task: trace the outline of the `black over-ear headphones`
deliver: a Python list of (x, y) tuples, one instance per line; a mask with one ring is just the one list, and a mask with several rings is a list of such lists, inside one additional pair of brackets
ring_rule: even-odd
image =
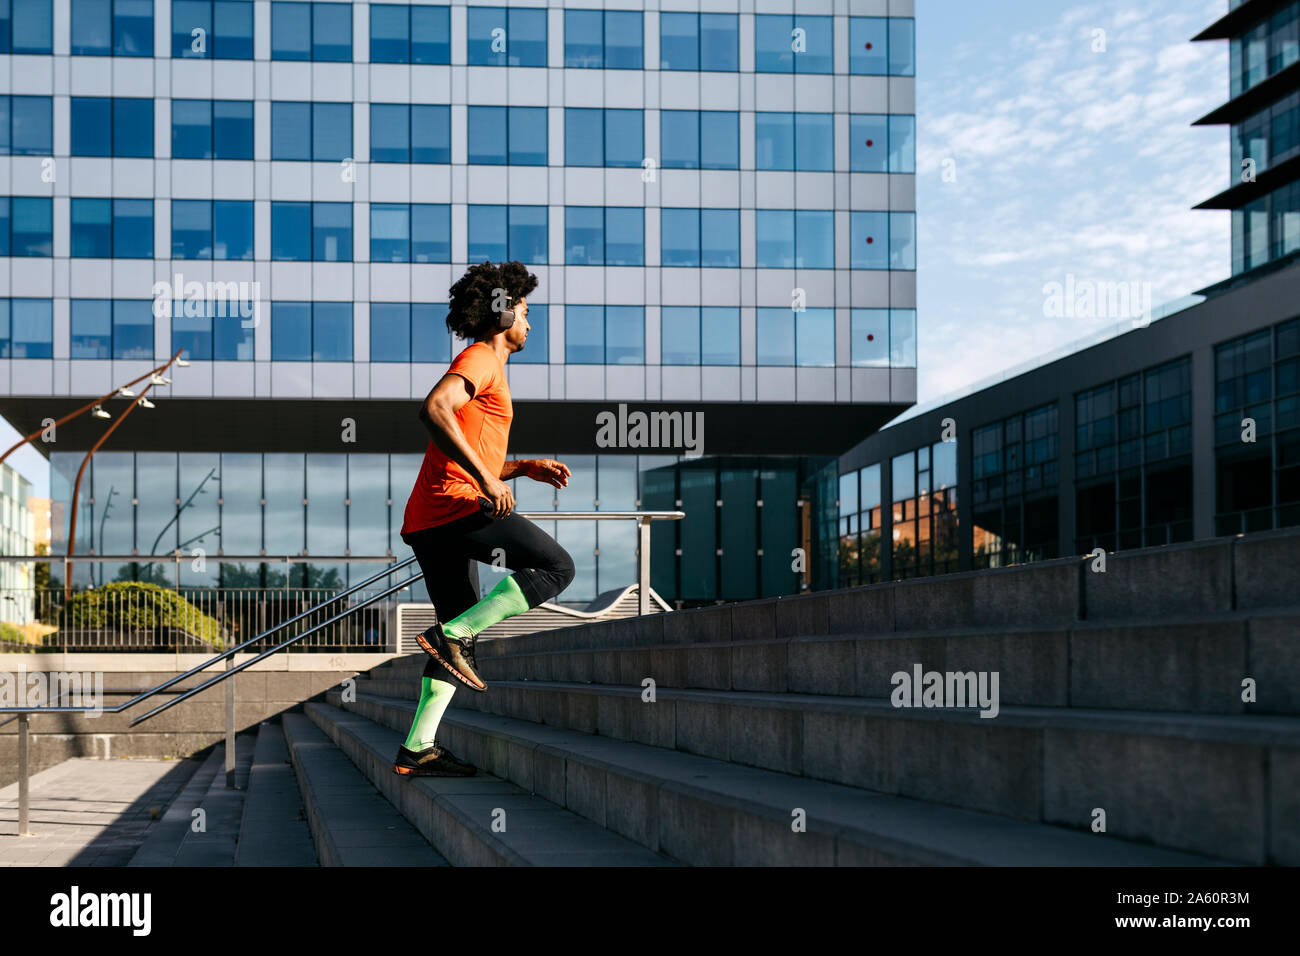
[(513, 326), (516, 317), (514, 308), (510, 308), (500, 312), (498, 321), (499, 329), (503, 331), (509, 329)]

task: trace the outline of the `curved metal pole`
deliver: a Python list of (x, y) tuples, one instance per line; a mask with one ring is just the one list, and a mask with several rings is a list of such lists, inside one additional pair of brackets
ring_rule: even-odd
[[(71, 501), (71, 513), (67, 552), (69, 559), (75, 551), (75, 540), (77, 521), (77, 506), (80, 485), (86, 468), (91, 458), (111, 435), (138, 405), (140, 400), (145, 397), (152, 383), (142, 389), (140, 395), (112, 424), (95, 443), (85, 456), (78, 471)], [(71, 599), (71, 561), (65, 561), (65, 603)]]
[[(92, 401), (59, 419), (54, 422), (54, 427), (61, 425), (93, 408), (97, 405), (101, 405), (119, 393), (122, 388), (127, 388), (158, 372), (167, 368), (171, 363), (152, 370), (131, 381), (96, 400)], [(12, 446), (0, 456), (1, 465), (11, 454), (23, 445), (30, 442), (44, 432), (45, 427), (43, 427), (26, 436)], [(184, 350), (179, 350), (173, 360)]]
[[(139, 404), (153, 386), (152, 382), (141, 390), (140, 395), (104, 433), (87, 454), (79, 469), (71, 502), (70, 528), (65, 565), (65, 602), (70, 601), (72, 566), (71, 557), (75, 551), (75, 538), (79, 489), (85, 469), (91, 458), (113, 432)], [(168, 362), (141, 375), (125, 387), (165, 371), (177, 360), (185, 349), (181, 348), (176, 351)]]

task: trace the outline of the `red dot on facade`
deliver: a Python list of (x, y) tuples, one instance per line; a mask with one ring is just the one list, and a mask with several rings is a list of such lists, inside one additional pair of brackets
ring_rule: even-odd
[(866, 146), (870, 147), (873, 146), (874, 141), (870, 139), (869, 139), (867, 140), (866, 141)]
[(867, 337), (867, 341), (872, 341), (874, 340), (874, 336), (872, 334), (868, 334)]
[(867, 237), (866, 242), (871, 245), (874, 241), (873, 237)]
[(870, 50), (873, 48), (872, 43), (866, 41), (865, 46), (866, 50)]

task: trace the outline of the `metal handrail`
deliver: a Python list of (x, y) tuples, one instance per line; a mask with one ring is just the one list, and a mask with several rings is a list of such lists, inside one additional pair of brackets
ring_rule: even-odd
[[(128, 701), (109, 708), (75, 707), (0, 707), (0, 713), (77, 713), (82, 712), (119, 713), (128, 708), (221, 661), (231, 657), (242, 649), (271, 635), (372, 583), (415, 561), (414, 555), (389, 568), (384, 570), (357, 584), (239, 644), (145, 691)], [(350, 609), (342, 617), (372, 602), (376, 599), (371, 599)], [(411, 581), (421, 579), (421, 574), (404, 582), (402, 587), (408, 586)], [(323, 625), (302, 633), (299, 637), (312, 633)], [(396, 588), (383, 594), (395, 593)], [(232, 672), (223, 672), (223, 677)]]
[[(222, 661), (232, 657), (242, 649), (262, 640), (416, 561), (413, 555), (314, 606), (148, 690), (125, 702), (111, 707), (0, 707), (0, 714), (39, 713), (119, 713)], [(523, 517), (534, 520), (637, 520), (642, 532), (639, 555), (643, 573), (639, 575), (641, 613), (649, 613), (648, 577), (648, 522), (663, 520), (680, 520), (686, 516), (680, 511), (592, 511), (588, 512), (564, 512), (518, 513)], [(400, 591), (423, 578), (423, 572), (418, 572), (396, 585), (305, 631), (248, 661), (225, 671), (164, 706), (131, 721), (131, 726), (176, 703), (193, 693), (219, 682), (258, 661), (333, 623), (383, 598)], [(47, 559), (61, 556), (37, 556)]]
[[(224, 659), (229, 661), (239, 650), (265, 638), (415, 561), (413, 555), (346, 590), (166, 681), (123, 703), (110, 707), (3, 707), (0, 713), (15, 713), (19, 723), (18, 745), (19, 779), (19, 836), (29, 835), (29, 717), (36, 713), (119, 713)], [(658, 520), (680, 520), (686, 516), (680, 511), (581, 512), (520, 513), (522, 517), (534, 520), (636, 520), (638, 525), (638, 614), (643, 615), (650, 613), (649, 586), (650, 522)], [(424, 577), (421, 570), (400, 583), (349, 607), (333, 617), (307, 629), (242, 663), (226, 669), (149, 712), (131, 720), (132, 727), (290, 646), (305, 637), (409, 586)], [(226, 760), (227, 786), (234, 787), (234, 699), (229, 688), (227, 692)]]

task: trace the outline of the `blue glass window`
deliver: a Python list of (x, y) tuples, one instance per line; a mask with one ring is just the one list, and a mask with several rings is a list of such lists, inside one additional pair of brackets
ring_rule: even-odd
[(604, 338), (604, 310), (602, 306), (588, 305), (570, 305), (565, 308), (565, 360), (567, 364), (603, 364), (605, 351)]
[(603, 64), (602, 10), (565, 10), (564, 22), (565, 68), (601, 68)]
[(371, 362), (445, 362), (450, 360), (450, 337), (445, 325), (446, 306), (442, 304), (373, 302), (370, 306), (370, 338)]
[(154, 322), (153, 301), (149, 299), (113, 299), (112, 358), (117, 359), (147, 359), (153, 357)]
[(830, 308), (809, 308), (801, 312), (794, 313), (796, 330), (796, 365), (808, 367), (829, 367), (835, 364), (834, 310)]
[(547, 109), (543, 107), (468, 106), (467, 131), (468, 163), (475, 164), (547, 165)]
[(353, 341), (352, 306), (350, 302), (273, 302), (271, 318), (271, 348), (273, 361), (352, 361)]
[(916, 311), (909, 309), (895, 309), (890, 311), (890, 363), (892, 367), (913, 368), (917, 366), (916, 353)]
[(890, 115), (889, 120), (889, 172), (894, 173), (915, 174), (915, 115)]
[(351, 202), (317, 202), (312, 204), (312, 252), (314, 261), (353, 261), (352, 242), (353, 210)]
[(310, 361), (312, 357), (312, 302), (273, 302), (271, 306), (271, 357), (273, 361)]
[(410, 163), (411, 118), (409, 105), (372, 103), (370, 107), (370, 162)]
[(253, 59), (253, 3), (249, 0), (172, 0), (172, 57), (177, 58), (243, 59)]
[(326, 3), (282, 2), (278, 1), (271, 4), (271, 54), (273, 60), (305, 60), (347, 62), (352, 60), (352, 5), (348, 3)]
[(740, 365), (740, 311), (738, 307), (720, 307), (706, 306), (701, 309), (701, 365)]
[(890, 18), (889, 23), (889, 75), (900, 76), (913, 76), (915, 72), (915, 20), (908, 18)]
[(606, 346), (605, 363), (612, 365), (643, 365), (645, 361), (645, 327), (643, 306), (605, 306), (605, 340)]
[[(548, 263), (548, 207), (543, 205), (525, 206), (512, 204), (508, 209), (508, 255), (511, 260), (517, 260), (527, 265), (533, 264), (544, 265)], [(529, 317), (532, 321), (533, 311), (530, 307)]]
[(0, 200), (0, 256), (31, 257), (52, 257), (52, 199), (40, 197), (11, 197)]
[(153, 0), (71, 0), (70, 52), (74, 55), (83, 55), (148, 57), (153, 55)]
[(52, 97), (44, 96), (0, 95), (0, 155), (50, 155), (52, 151)]
[(850, 170), (854, 172), (885, 173), (889, 171), (891, 152), (888, 139), (890, 117), (882, 114), (850, 115)]
[(856, 269), (889, 269), (889, 214), (885, 212), (875, 212), (855, 211), (850, 213), (850, 238), (851, 244), (850, 267)]
[(21, 0), (15, 3), (8, 0), (0, 5), (0, 54), (52, 54), (52, 31), (53, 19), (52, 0)]
[(731, 111), (662, 110), (661, 115), (661, 139), (662, 167), (669, 168), (739, 169), (739, 113)]
[(505, 261), (509, 258), (507, 252), (508, 236), (507, 214), (505, 205), (469, 205), (467, 211), (467, 235), (468, 259), (472, 262), (480, 262), (486, 259), (496, 262)]
[(271, 227), (272, 259), (288, 261), (311, 261), (311, 202), (271, 202)]
[(410, 262), (410, 205), (401, 203), (397, 204), (371, 203), (370, 210), (371, 262)]
[(411, 163), (449, 164), (451, 159), (450, 107), (445, 105), (412, 105), (411, 110)]
[(154, 100), (145, 98), (71, 97), (71, 155), (78, 156), (152, 157), (154, 143), (153, 122)]
[(834, 269), (834, 212), (830, 210), (795, 210), (795, 263), (797, 268), (812, 269)]
[(153, 214), (154, 204), (152, 199), (113, 199), (113, 258), (153, 258), (153, 247), (154, 227)]
[(312, 342), (313, 350), (312, 357), (314, 361), (351, 361), (353, 356), (353, 319), (351, 302), (315, 302), (312, 306), (312, 321), (313, 329)]
[(511, 357), (511, 363), (544, 364), (549, 363), (549, 311), (547, 305), (529, 303), (527, 316), (530, 329), (524, 348)]
[(192, 259), (249, 260), (253, 259), (253, 202), (244, 200), (172, 200), (172, 258)]
[(666, 365), (700, 365), (700, 307), (662, 307), (661, 312), (661, 364)]
[(71, 299), (69, 308), (70, 359), (107, 359), (112, 357), (112, 301), (107, 299)]
[(889, 367), (889, 346), (890, 318), (888, 309), (852, 309), (850, 323), (851, 353), (851, 365), (861, 367)]
[(756, 265), (760, 268), (795, 268), (795, 235), (793, 210), (768, 210), (760, 209), (755, 212), (756, 234)]
[(665, 13), (659, 13), (660, 33), (660, 69), (671, 70), (736, 72), (739, 67), (739, 37), (738, 18), (736, 14), (694, 13)]
[(566, 265), (644, 265), (644, 207), (578, 207), (566, 207)]
[(758, 307), (756, 311), (756, 364), (760, 366), (795, 366), (795, 313), (789, 308)]
[(834, 167), (833, 114), (757, 112), (756, 117), (756, 167), (763, 170), (831, 171)]
[(370, 307), (370, 357), (372, 362), (410, 362), (411, 350), (411, 308), (409, 303), (371, 302)]
[(570, 265), (602, 265), (604, 261), (604, 209), (598, 206), (568, 206), (565, 211), (565, 264)]
[(534, 9), (470, 6), (467, 10), (467, 65), (545, 67), (547, 63), (547, 10)]
[(573, 68), (639, 69), (643, 68), (643, 13), (628, 11), (565, 10), (565, 67)]
[(916, 262), (915, 213), (907, 212), (895, 212), (890, 214), (890, 269), (916, 270)]
[(450, 44), (449, 7), (442, 6), (371, 4), (371, 62), (433, 64), (450, 64)]
[(693, 267), (739, 267), (739, 210), (664, 208), (661, 213), (661, 264), (666, 267), (674, 266)]
[(449, 224), (450, 220), (450, 206), (443, 204), (389, 204), (371, 203), (371, 260), (395, 262), (450, 262)]
[(429, 363), (448, 363), (451, 358), (451, 337), (445, 322), (448, 310), (447, 303), (412, 303), (411, 308), (411, 356), (413, 361)]
[(180, 349), (184, 350), (183, 357), (189, 360), (207, 361), (213, 359), (213, 329), (212, 302), (189, 302), (185, 300), (174, 301), (172, 305), (171, 327), (172, 333), (171, 349), (173, 353)]
[(247, 160), (253, 160), (253, 101), (218, 100), (214, 101), (173, 99), (172, 104), (172, 158)]
[(761, 14), (754, 17), (755, 41), (755, 71), (760, 72), (830, 74), (833, 70), (832, 16), (777, 15)]
[(644, 266), (644, 207), (605, 207), (605, 264), (613, 266)]
[(644, 118), (642, 109), (567, 108), (565, 114), (566, 165), (582, 166), (640, 167), (644, 158)]
[(107, 258), (112, 256), (112, 200), (106, 198), (86, 199), (72, 198), (70, 202), (70, 256), (75, 257), (88, 257)]
[(889, 66), (888, 45), (888, 19), (881, 17), (849, 17), (849, 73), (856, 75), (887, 75)]
[(450, 206), (446, 204), (412, 204), (412, 261), (419, 263), (434, 262), (450, 262)]
[(172, 302), (172, 351), (185, 348), (187, 358), (197, 360), (236, 361), (253, 361), (254, 330), (257, 320), (256, 303), (221, 300), (200, 302), (185, 300)]
[(252, 260), (254, 256), (254, 203), (248, 200), (218, 200), (213, 202), (213, 258), (220, 260)]
[(53, 333), (52, 322), (52, 301), (48, 299), (15, 298), (11, 299), (0, 299), (0, 358), (51, 358)]
[(352, 130), (352, 103), (272, 101), (272, 160), (325, 161), (337, 162), (352, 156), (353, 137)]

